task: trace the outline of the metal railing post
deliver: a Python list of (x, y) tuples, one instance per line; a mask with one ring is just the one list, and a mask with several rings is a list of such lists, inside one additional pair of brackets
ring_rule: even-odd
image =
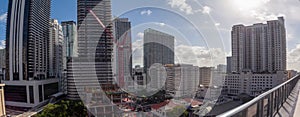
[(264, 109), (263, 106), (263, 100), (265, 99), (262, 99), (257, 102), (256, 116), (257, 117), (263, 117), (263, 113)]
[(271, 117), (273, 114), (273, 93), (271, 93), (268, 97), (268, 104), (267, 117)]

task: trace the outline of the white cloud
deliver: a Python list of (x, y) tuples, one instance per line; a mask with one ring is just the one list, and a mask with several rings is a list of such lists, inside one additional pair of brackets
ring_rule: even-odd
[(166, 25), (165, 23), (154, 23), (157, 25), (162, 26), (162, 27)]
[(290, 41), (294, 39), (295, 37), (294, 38), (294, 34), (290, 33), (287, 33), (287, 41)]
[(215, 66), (219, 64), (225, 64), (226, 57), (226, 53), (220, 49), (218, 48), (214, 48), (208, 49), (204, 47), (196, 46), (195, 46), (180, 45), (175, 48), (176, 61), (177, 63), (188, 64), (192, 64), (198, 66)]
[(297, 45), (297, 47), (288, 52), (287, 59), (288, 69), (293, 70), (291, 69), (295, 70), (300, 71), (300, 65), (299, 67), (300, 63), (300, 55), (299, 57), (300, 53), (300, 45)]
[(1, 40), (0, 45), (0, 49), (4, 49), (5, 47), (5, 40)]
[(215, 26), (220, 26), (222, 24), (218, 23), (215, 23)]
[(144, 10), (139, 13), (142, 15), (151, 15), (153, 12), (150, 10)]
[(138, 39), (143, 39), (144, 35), (144, 33), (140, 32), (138, 32), (136, 36)]
[(258, 20), (263, 21), (271, 20), (275, 20), (278, 18), (276, 17), (282, 16), (286, 16), (284, 14), (280, 13), (277, 14), (269, 12), (265, 10), (265, 11), (252, 10), (251, 12), (251, 16)]
[(184, 12), (189, 15), (192, 14), (200, 12), (204, 14), (210, 14), (211, 10), (212, 10), (209, 6), (205, 6), (201, 9), (194, 10), (192, 6), (186, 2), (188, 1), (186, 0), (168, 0), (168, 4), (173, 8), (177, 8), (181, 11)]
[(187, 3), (186, 0), (168, 0), (168, 4), (171, 5), (172, 8), (179, 8), (179, 10), (185, 12), (187, 14), (193, 14), (193, 10), (192, 6)]
[(207, 6), (204, 6), (202, 12), (204, 14), (210, 14), (211, 10), (211, 8)]
[(0, 15), (0, 20), (1, 22), (5, 22), (7, 18), (7, 13), (3, 13), (5, 14)]

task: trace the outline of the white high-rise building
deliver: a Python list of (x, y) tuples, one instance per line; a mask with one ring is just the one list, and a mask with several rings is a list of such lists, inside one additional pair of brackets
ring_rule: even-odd
[(278, 20), (267, 21), (267, 24), (259, 23), (250, 26), (238, 25), (233, 26), (232, 31), (232, 50), (231, 65), (231, 69), (225, 79), (225, 84), (228, 88), (228, 93), (234, 95), (238, 95), (242, 93), (246, 93), (252, 96), (256, 96), (265, 91), (270, 89), (283, 82), (287, 79), (286, 64), (286, 33), (284, 19), (283, 17), (279, 17)]
[(49, 72), (49, 77), (61, 78), (62, 77), (63, 65), (63, 48), (64, 40), (63, 36), (62, 27), (58, 22), (58, 20), (54, 19), (52, 19), (50, 24), (49, 45), (48, 47), (49, 51), (48, 55), (49, 61), (48, 60), (49, 64), (48, 66)]
[(64, 83), (62, 79), (63, 77), (63, 52), (64, 40), (63, 36), (62, 27), (56, 19), (52, 19), (50, 23), (50, 31), (48, 45), (48, 71), (49, 69), (48, 77), (51, 78), (59, 78), (59, 90), (62, 91), (63, 89), (63, 83)]
[(232, 31), (232, 63), (231, 61), (232, 72), (238, 73), (244, 71), (251, 71), (257, 73), (275, 73), (278, 71), (286, 71), (286, 34), (284, 22), (284, 18), (279, 16), (278, 20), (267, 21), (267, 24), (260, 23), (256, 24), (250, 26), (238, 25), (233, 26)]

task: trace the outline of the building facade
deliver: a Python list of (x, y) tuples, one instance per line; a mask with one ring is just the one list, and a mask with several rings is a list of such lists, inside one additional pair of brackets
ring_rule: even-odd
[(200, 67), (199, 70), (199, 77), (200, 81), (199, 79), (199, 84), (205, 86), (203, 87), (207, 87), (211, 86), (212, 76), (212, 75), (214, 68), (212, 67)]
[(133, 75), (132, 73), (134, 82), (132, 85), (133, 85), (135, 90), (142, 89), (146, 88), (146, 77), (144, 71), (143, 73), (143, 68), (137, 65), (133, 70)]
[(227, 68), (227, 65), (220, 64), (218, 65), (217, 66), (216, 71), (222, 73), (226, 73), (227, 71), (226, 72)]
[(251, 71), (257, 73), (275, 73), (278, 71), (286, 71), (286, 33), (284, 19), (283, 17), (279, 17), (278, 20), (267, 21), (267, 24), (260, 23), (256, 24), (250, 26), (238, 25), (233, 26), (232, 31), (232, 62), (231, 66), (232, 68), (232, 72), (238, 73), (244, 71)]
[(6, 61), (5, 56), (6, 52), (5, 49), (0, 49), (0, 70), (1, 72), (4, 67), (5, 69), (5, 59)]
[(174, 39), (175, 37), (171, 35), (152, 29), (149, 28), (144, 31), (144, 62), (144, 73), (146, 73), (147, 75), (147, 83), (149, 79), (148, 80), (149, 73), (148, 75), (149, 70), (151, 67), (152, 66), (156, 64), (161, 64), (159, 65), (163, 66), (167, 64), (174, 64), (174, 47), (175, 41)]
[(128, 87), (131, 83), (129, 82), (132, 77), (131, 75), (132, 71), (132, 57), (131, 52), (132, 54), (131, 37), (131, 23), (128, 18), (115, 18), (114, 21), (114, 35), (116, 43), (115, 45), (116, 47), (116, 52), (115, 56), (116, 64), (115, 69), (116, 67), (116, 78), (119, 86), (122, 87)]
[(260, 94), (273, 88), (280, 84), (285, 80), (286, 80), (287, 75), (284, 73), (282, 72), (281, 74), (280, 72), (275, 74), (254, 74), (250, 72), (244, 72), (246, 73), (234, 74), (226, 75), (225, 86), (227, 86), (228, 92), (228, 94), (235, 96), (237, 96), (243, 93), (245, 93), (249, 95), (254, 97), (260, 95)]
[(56, 19), (52, 19), (50, 23), (50, 32), (48, 44), (48, 71), (48, 77), (51, 78), (58, 78), (59, 80), (59, 90), (62, 91), (64, 82), (63, 79), (63, 55), (64, 51), (63, 50), (64, 44), (64, 40), (63, 36), (62, 27)]
[(191, 97), (195, 96), (199, 86), (199, 67), (191, 65), (185, 64), (168, 64), (163, 67), (165, 67), (166, 75), (165, 83), (164, 87), (167, 93), (177, 98), (186, 97)]
[(39, 0), (10, 0), (8, 8), (7, 26), (6, 39), (6, 72), (5, 79), (2, 83), (6, 84), (5, 93), (5, 100), (7, 106), (14, 106), (18, 107), (31, 108), (43, 103), (47, 102), (50, 95), (57, 93), (58, 89), (58, 78), (49, 78), (48, 59), (48, 46), (50, 22), (50, 14), (51, 0), (37, 1)]
[(49, 66), (48, 64), (49, 75), (47, 76), (54, 78), (60, 78), (62, 77), (63, 65), (63, 49), (64, 41), (62, 29), (61, 25), (57, 22), (59, 21), (55, 19), (52, 19), (50, 25), (50, 31), (48, 49), (49, 53), (48, 54), (48, 59)]
[(228, 89), (228, 93), (231, 95), (238, 95), (242, 93), (245, 93), (251, 96), (256, 96), (265, 91), (266, 91), (287, 80), (286, 62), (286, 33), (284, 19), (283, 17), (278, 17), (278, 20), (267, 21), (267, 24), (259, 23), (250, 26), (238, 25), (233, 26), (232, 31), (232, 48), (231, 69), (226, 77), (225, 81), (225, 85)]
[(5, 49), (0, 49), (0, 81), (4, 80), (5, 76), (5, 65), (6, 65), (5, 61), (6, 57), (5, 59), (6, 53)]
[(64, 56), (63, 63), (64, 63), (63, 66), (64, 66), (63, 69), (65, 70), (67, 66), (67, 60), (71, 58), (72, 57), (78, 57), (78, 48), (77, 31), (77, 26), (75, 21), (65, 21), (61, 22), (61, 23), (63, 34), (64, 42), (64, 46), (63, 51), (64, 49), (63, 58)]
[(228, 57), (226, 58), (227, 64), (226, 72), (227, 74), (232, 73), (232, 64), (231, 60), (232, 62), (232, 57)]
[(191, 65), (186, 65), (182, 64), (175, 68), (175, 86), (176, 92), (175, 97), (194, 97), (196, 94), (197, 89), (198, 91), (199, 85), (199, 67)]
[(85, 91), (89, 89), (99, 90), (100, 92), (102, 86), (107, 85), (111, 85), (113, 81), (112, 63), (113, 41), (113, 36), (111, 23), (112, 19), (111, 14), (111, 0), (78, 0), (77, 7), (77, 19), (78, 23), (77, 27), (78, 31), (78, 57), (74, 57), (67, 65), (67, 96), (69, 99), (80, 100), (80, 95), (85, 95)]
[[(77, 18), (78, 40), (78, 57), (73, 57), (67, 64), (67, 98), (74, 100), (82, 100), (88, 107), (89, 112), (95, 116), (114, 116), (117, 112), (117, 107), (113, 106), (110, 99), (108, 97), (105, 92), (109, 90), (109, 91), (113, 91), (112, 87), (114, 80), (114, 76), (112, 68), (113, 60), (113, 30), (112, 21), (111, 4), (111, 0), (77, 0)], [(109, 108), (109, 111), (105, 110)]]

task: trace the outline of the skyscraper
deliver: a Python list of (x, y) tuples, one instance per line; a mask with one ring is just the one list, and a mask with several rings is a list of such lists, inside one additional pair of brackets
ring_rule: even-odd
[(66, 67), (67, 59), (68, 59), (72, 57), (77, 57), (78, 55), (78, 49), (77, 32), (77, 27), (75, 21), (65, 21), (61, 23), (62, 27), (63, 34), (64, 38), (64, 49), (63, 47), (64, 53), (63, 52), (64, 58), (64, 69), (66, 69)]
[(267, 24), (259, 23), (251, 26), (237, 25), (233, 26), (232, 31), (232, 71), (235, 72), (250, 71), (258, 73), (266, 72), (273, 73), (277, 71), (286, 71), (286, 34), (284, 21), (284, 17), (280, 17), (276, 20), (268, 21)]
[(63, 43), (64, 45), (63, 39), (64, 41), (63, 35), (62, 28), (61, 26), (56, 19), (52, 19), (50, 25), (50, 34), (48, 47), (49, 51), (48, 58), (49, 66), (48, 64), (49, 73), (49, 77), (57, 78), (61, 78), (62, 77), (63, 65)]
[(6, 84), (5, 91), (5, 100), (7, 105), (21, 107), (26, 107), (30, 108), (38, 105), (44, 102), (48, 99), (51, 94), (57, 93), (58, 89), (58, 79), (55, 78), (49, 79), (48, 74), (48, 45), (50, 22), (50, 10), (51, 0), (10, 0), (8, 8), (7, 26), (6, 35), (6, 66), (7, 68), (6, 73), (6, 77), (4, 83)]
[(49, 69), (48, 76), (50, 78), (59, 78), (59, 86), (61, 92), (63, 88), (63, 86), (62, 88), (63, 80), (63, 52), (64, 40), (63, 36), (62, 27), (58, 22), (58, 20), (54, 19), (52, 19), (50, 23), (50, 32), (48, 44), (48, 65), (48, 71)]
[(150, 68), (150, 67), (156, 63), (160, 64), (163, 66), (167, 64), (174, 64), (174, 39), (175, 37), (171, 35), (149, 28), (144, 31), (144, 72), (147, 73), (147, 72)]
[[(79, 100), (81, 96), (87, 94), (86, 91), (91, 89), (100, 91), (102, 86), (104, 87), (112, 84), (113, 80), (112, 66), (112, 62), (113, 41), (111, 21), (111, 4), (110, 0), (78, 0), (78, 9), (77, 14), (78, 28), (78, 57), (74, 57), (68, 64), (68, 75), (67, 77), (68, 81), (67, 85), (68, 95), (67, 95), (69, 99)], [(98, 85), (101, 84), (101, 87)]]
[(86, 108), (95, 116), (115, 116), (117, 107), (111, 104), (111, 100), (107, 97), (106, 91), (112, 91), (114, 87), (112, 66), (113, 60), (112, 54), (113, 52), (113, 41), (111, 5), (111, 0), (77, 0), (77, 14), (78, 44), (78, 57), (73, 57), (67, 66), (67, 81), (67, 98), (75, 100), (82, 100), (86, 105), (90, 105)]
[(127, 19), (129, 18), (116, 18), (114, 21), (114, 36), (117, 42), (116, 47), (116, 68), (117, 80), (120, 87), (126, 86), (126, 87), (131, 84), (128, 79), (131, 78), (132, 68), (132, 57), (131, 52), (132, 54), (131, 41), (131, 22)]
[(233, 26), (232, 31), (232, 48), (231, 69), (232, 67), (231, 73), (227, 75), (225, 80), (225, 84), (228, 88), (229, 94), (234, 95), (238, 95), (242, 93), (246, 93), (252, 96), (256, 96), (263, 92), (272, 88), (283, 82), (287, 79), (286, 64), (286, 33), (284, 19), (283, 17), (278, 17), (278, 20), (267, 21), (267, 24), (259, 23), (250, 26), (238, 25)]

